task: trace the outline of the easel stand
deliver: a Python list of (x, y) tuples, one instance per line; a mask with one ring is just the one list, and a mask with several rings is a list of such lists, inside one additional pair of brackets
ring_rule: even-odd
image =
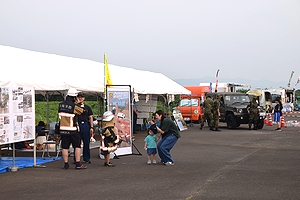
[(133, 154), (131, 155), (142, 155), (142, 154), (138, 149), (134, 143), (132, 142), (133, 147), (137, 150), (138, 154), (131, 153)]
[(114, 158), (112, 159), (121, 159), (118, 157), (123, 156), (134, 155), (138, 155), (142, 156), (142, 154), (133, 142), (132, 141), (132, 146), (135, 148), (138, 153), (134, 153), (125, 155), (121, 155), (119, 156), (115, 154), (117, 153), (114, 153)]

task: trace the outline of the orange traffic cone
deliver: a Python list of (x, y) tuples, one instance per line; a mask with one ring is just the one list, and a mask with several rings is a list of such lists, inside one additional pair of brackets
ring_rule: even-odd
[(264, 124), (268, 125), (269, 115), (268, 113), (267, 115), (264, 119)]
[(281, 128), (286, 127), (286, 123), (285, 122), (283, 114), (280, 118), (281, 122), (281, 127), (283, 127)]
[(274, 125), (273, 124), (273, 122), (272, 115), (269, 115), (268, 124), (270, 126)]

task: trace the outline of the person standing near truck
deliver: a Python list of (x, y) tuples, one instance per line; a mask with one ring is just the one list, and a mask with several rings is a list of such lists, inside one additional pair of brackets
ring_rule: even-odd
[(202, 129), (204, 125), (205, 120), (207, 121), (208, 125), (210, 128), (211, 129), (212, 129), (213, 119), (212, 106), (213, 108), (213, 99), (212, 101), (211, 96), (207, 96), (203, 103), (202, 107), (204, 110), (204, 114), (202, 119), (201, 120), (200, 130), (202, 130)]
[(252, 101), (250, 103), (247, 107), (247, 110), (249, 114), (249, 130), (251, 130), (252, 129), (252, 125), (253, 123), (253, 130), (257, 130), (257, 124), (259, 117), (258, 103), (256, 101), (256, 97), (253, 97)]
[(222, 131), (218, 129), (219, 120), (220, 114), (220, 103), (221, 95), (219, 94), (217, 94), (216, 98), (213, 102), (213, 125), (211, 129), (209, 130), (216, 131)]
[(283, 108), (280, 98), (276, 98), (275, 102), (276, 104), (275, 108), (274, 109), (274, 122), (278, 123), (277, 124), (277, 128), (274, 130), (278, 131), (281, 131), (281, 123), (280, 119), (282, 115), (282, 110)]

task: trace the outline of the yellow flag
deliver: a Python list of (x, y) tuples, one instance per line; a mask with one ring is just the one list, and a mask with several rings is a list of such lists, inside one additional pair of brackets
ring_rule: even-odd
[(109, 70), (108, 66), (108, 62), (105, 52), (104, 55), (104, 60), (105, 74), (105, 84), (108, 85), (112, 85), (112, 81)]

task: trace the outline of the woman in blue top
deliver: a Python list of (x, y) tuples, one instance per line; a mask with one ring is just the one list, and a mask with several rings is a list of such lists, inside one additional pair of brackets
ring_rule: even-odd
[[(161, 163), (165, 164), (167, 166), (172, 166), (174, 165), (174, 161), (171, 156), (170, 151), (176, 143), (178, 139), (180, 136), (180, 134), (176, 125), (171, 119), (167, 118), (165, 114), (162, 110), (159, 110), (155, 112), (155, 116), (156, 120), (161, 122), (159, 127), (157, 127), (157, 132), (161, 134), (162, 139), (160, 141), (157, 146), (158, 153), (161, 159)], [(150, 125), (155, 123), (150, 121)]]

